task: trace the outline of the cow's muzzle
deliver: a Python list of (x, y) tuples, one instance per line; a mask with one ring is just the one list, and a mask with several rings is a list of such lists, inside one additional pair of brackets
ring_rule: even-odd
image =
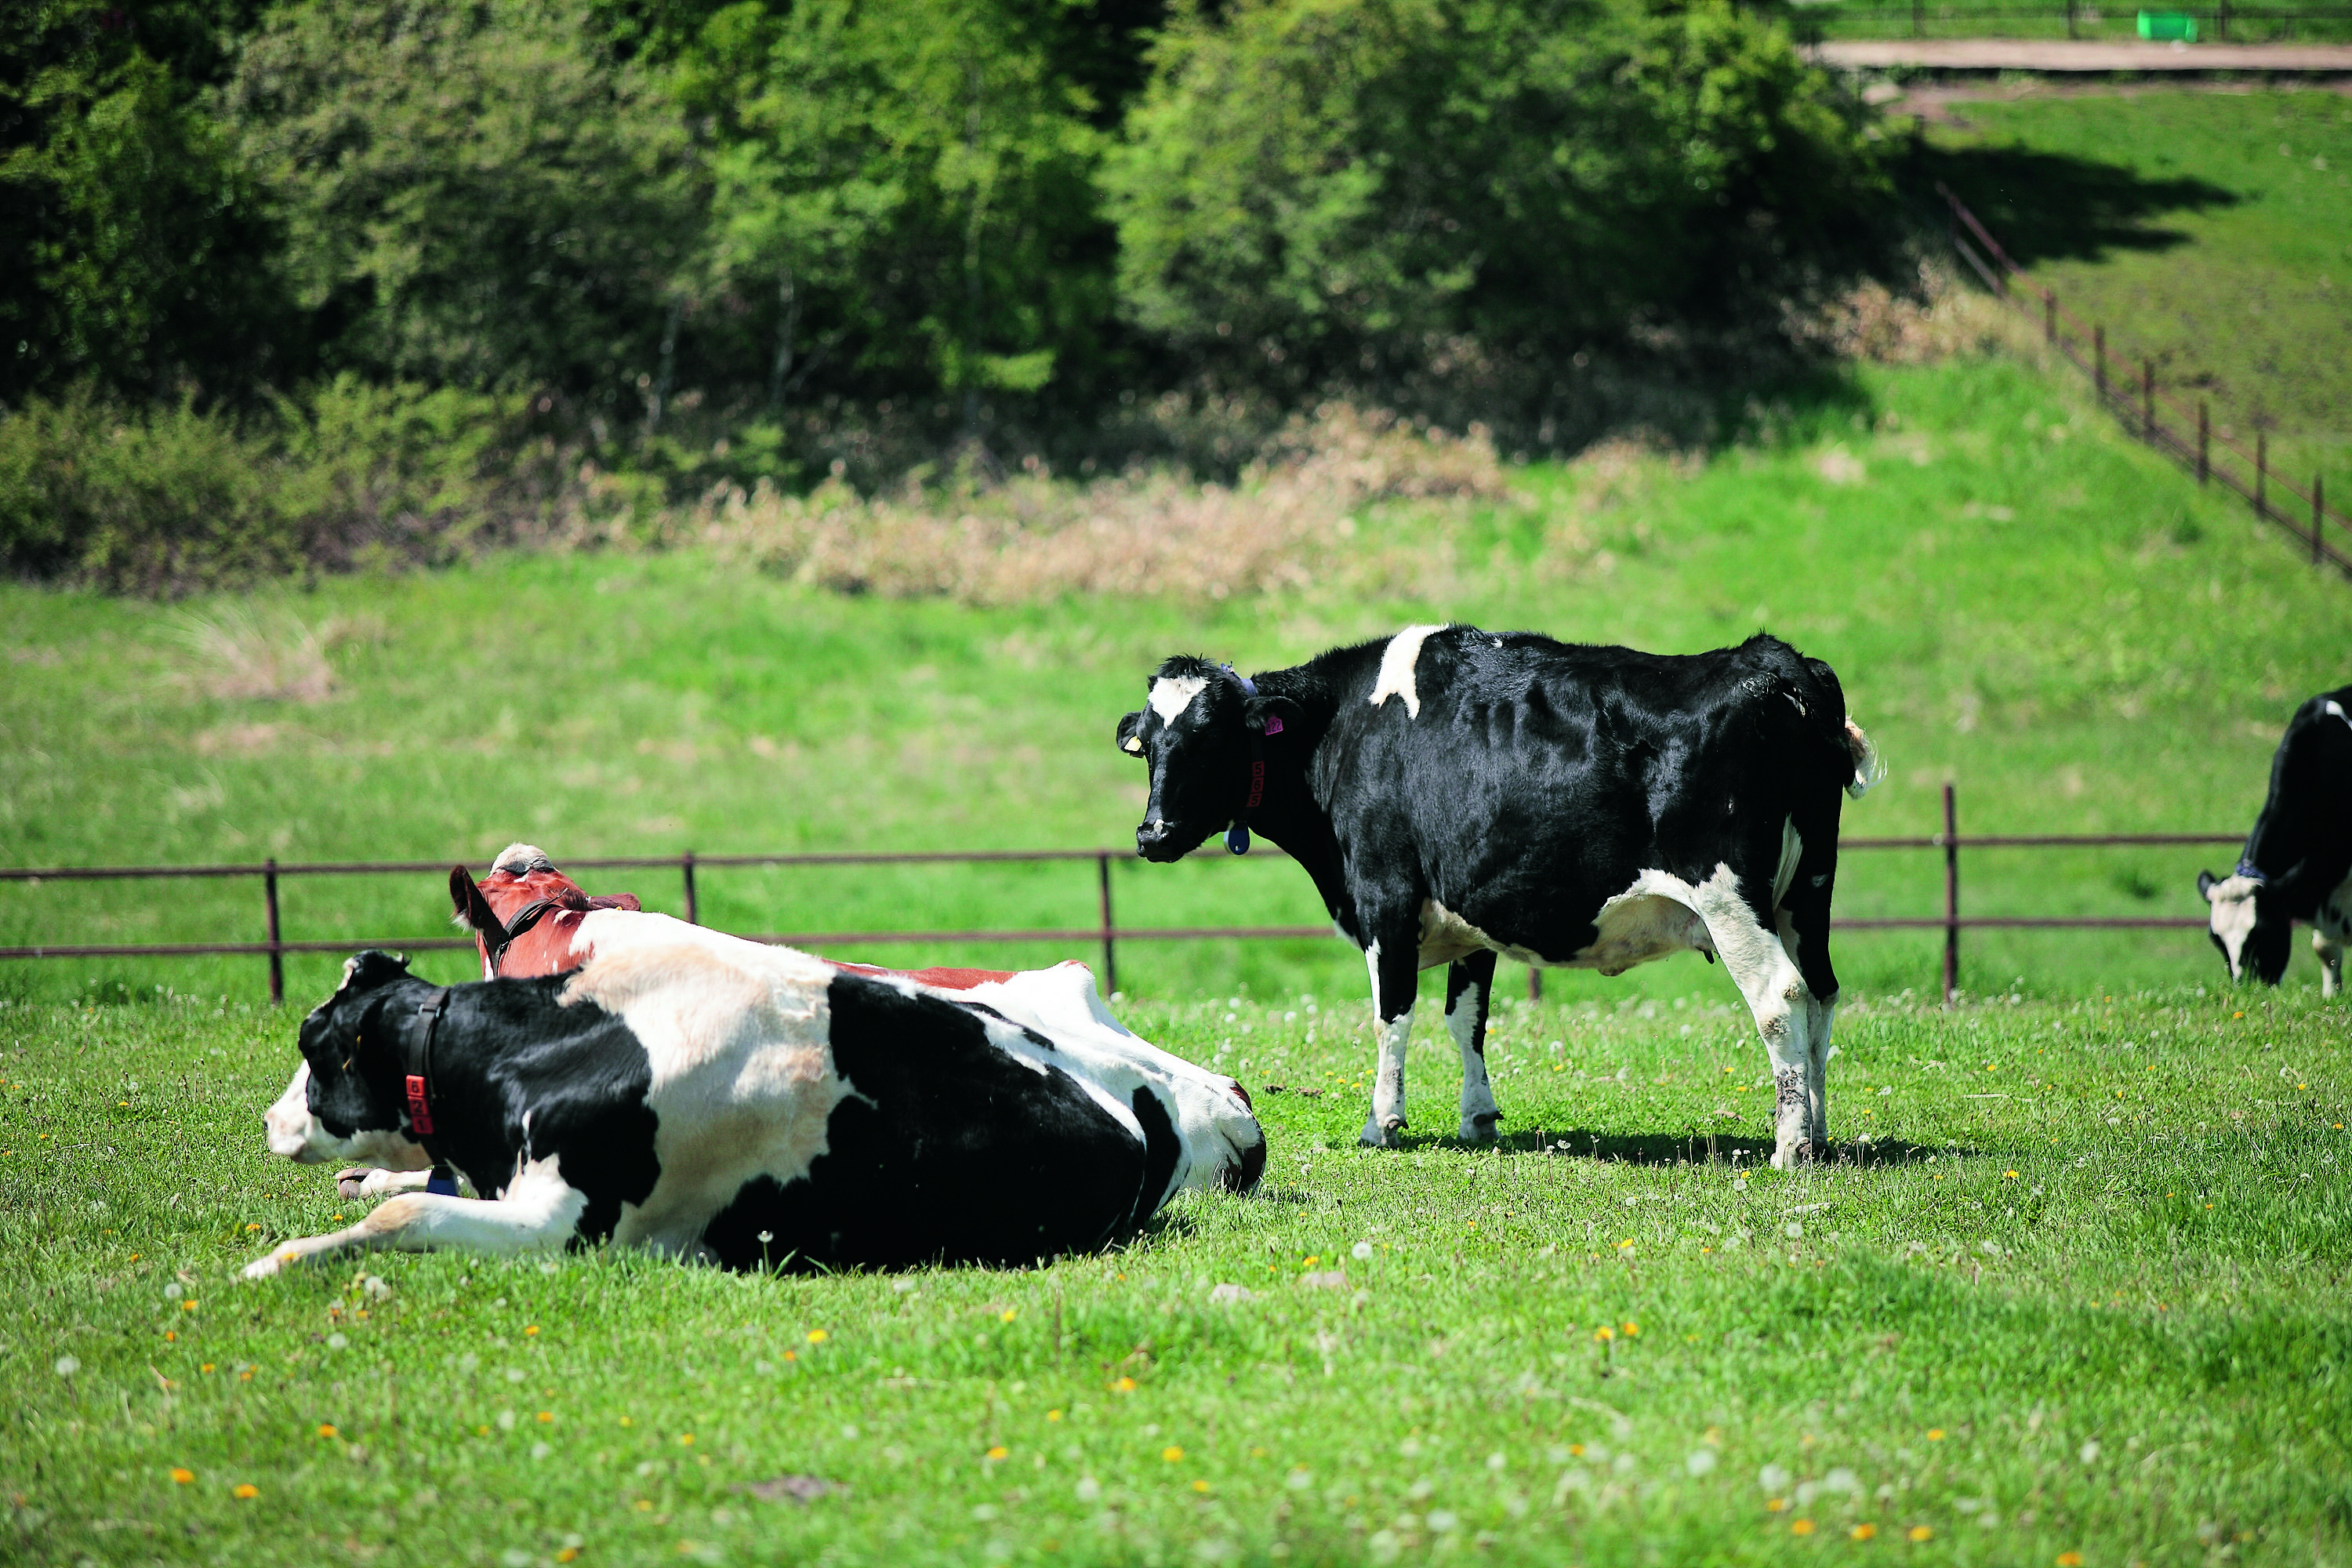
[(1164, 819), (1153, 819), (1139, 826), (1135, 836), (1139, 855), (1148, 860), (1164, 862), (1181, 858), (1181, 853), (1173, 826)]

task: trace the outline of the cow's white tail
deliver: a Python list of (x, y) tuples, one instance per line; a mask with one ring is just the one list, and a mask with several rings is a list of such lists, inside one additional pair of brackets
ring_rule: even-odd
[(1887, 768), (1884, 759), (1864, 731), (1849, 717), (1844, 725), (1846, 742), (1854, 763), (1854, 776), (1845, 787), (1850, 796), (1859, 799), (1886, 776)]

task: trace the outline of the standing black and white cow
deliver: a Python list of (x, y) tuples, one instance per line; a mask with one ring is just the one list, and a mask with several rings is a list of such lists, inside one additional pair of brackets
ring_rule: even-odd
[(1295, 857), (1313, 879), (1339, 931), (1367, 955), (1380, 1055), (1364, 1143), (1391, 1144), (1405, 1124), (1404, 1067), (1419, 970), (1448, 963), (1445, 1022), (1464, 1062), (1460, 1135), (1490, 1140), (1498, 1117), (1484, 1063), (1484, 1034), (1497, 952), (1539, 965), (1594, 968), (1608, 975), (1686, 948), (1722, 957), (1748, 1003), (1769, 1053), (1777, 1086), (1777, 1165), (1827, 1152), (1824, 1071), (1838, 988), (1827, 947), (1842, 800), (1875, 782), (1876, 760), (1828, 666), (1764, 635), (1735, 648), (1677, 658), (1457, 626), (1413, 626), (1385, 641), (1331, 650), (1300, 666), (1245, 679), (1194, 657), (1171, 658), (1150, 680), (1148, 706), (1120, 721), (1118, 743), (1150, 764), (1149, 802), (1137, 846), (1152, 861), (1176, 860), (1232, 823), (1261, 833)]
[(2312, 924), (2312, 945), (2322, 965), (2322, 994), (2334, 997), (2343, 986), (2343, 942), (2352, 935), (2352, 685), (2310, 698), (2296, 710), (2274, 754), (2269, 793), (2233, 873), (2222, 879), (2200, 870), (2197, 888), (2209, 904), (2210, 931), (2234, 983), (2252, 973), (2267, 984), (2278, 984), (2288, 962), (2292, 927), (2297, 920)]
[(1066, 964), (1000, 989), (1005, 1008), (951, 998), (904, 977), (866, 975), (652, 914), (599, 910), (582, 920), (578, 938), (592, 954), (572, 973), (435, 987), (382, 952), (352, 959), (340, 989), (300, 1026), (303, 1070), (266, 1119), (272, 1151), (303, 1163), (364, 1161), (399, 1172), (447, 1163), (483, 1197), (403, 1191), (344, 1231), (284, 1243), (247, 1268), (247, 1277), (373, 1247), (540, 1251), (604, 1240), (741, 1268), (786, 1261), (843, 1268), (967, 1261), (1010, 1264), (1108, 1244), (1133, 1234), (1182, 1187), (1248, 1190), (1264, 1167), (1265, 1139), (1237, 1084), (1148, 1047), (1103, 1013), (1084, 967)]

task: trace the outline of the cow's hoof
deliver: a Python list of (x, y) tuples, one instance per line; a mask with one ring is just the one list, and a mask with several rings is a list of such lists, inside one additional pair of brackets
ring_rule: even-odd
[(1496, 1111), (1465, 1116), (1460, 1122), (1459, 1135), (1462, 1141), (1468, 1142), (1492, 1142), (1499, 1136), (1497, 1125), (1502, 1116)]
[(347, 1200), (356, 1200), (371, 1195), (368, 1181), (378, 1173), (374, 1167), (355, 1167), (338, 1172), (335, 1178), (339, 1196)]
[(1368, 1147), (1393, 1147), (1402, 1142), (1401, 1135), (1408, 1124), (1402, 1116), (1392, 1116), (1370, 1122), (1360, 1136), (1360, 1144)]

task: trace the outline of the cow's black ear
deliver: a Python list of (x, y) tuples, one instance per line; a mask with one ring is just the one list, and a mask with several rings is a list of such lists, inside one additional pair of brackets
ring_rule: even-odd
[(2210, 902), (2212, 889), (2218, 881), (2210, 871), (2200, 869), (2197, 880), (2197, 888), (2200, 897)]
[(1277, 734), (1296, 725), (1304, 718), (1303, 710), (1297, 703), (1286, 697), (1260, 694), (1249, 700), (1246, 710), (1246, 724), (1251, 730)]
[(1125, 714), (1117, 728), (1117, 739), (1120, 749), (1131, 754), (1139, 754), (1143, 749), (1139, 732), (1143, 717), (1142, 710)]

